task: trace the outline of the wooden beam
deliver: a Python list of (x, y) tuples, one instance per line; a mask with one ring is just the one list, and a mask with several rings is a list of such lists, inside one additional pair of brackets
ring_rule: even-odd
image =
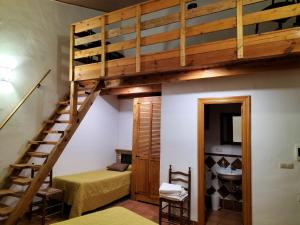
[(104, 15), (101, 20), (101, 76), (104, 77), (105, 77), (106, 73), (106, 16)]
[(182, 66), (186, 66), (186, 9), (185, 11), (186, 7), (185, 0), (180, 0), (180, 65)]
[(140, 72), (141, 70), (141, 8), (139, 4), (136, 8), (136, 72)]
[(77, 120), (78, 112), (77, 108), (78, 102), (78, 83), (74, 81), (71, 81), (70, 92), (70, 122), (71, 124), (75, 124)]
[(74, 79), (74, 66), (73, 62), (74, 58), (74, 38), (75, 26), (73, 25), (71, 25), (70, 30), (70, 44), (69, 61), (69, 81), (73, 81)]
[(237, 0), (237, 20), (237, 58), (239, 58), (239, 59), (244, 57), (244, 43), (243, 38), (244, 40), (243, 23), (243, 0)]
[(224, 77), (234, 76), (249, 75), (258, 73), (262, 73), (272, 71), (282, 71), (290, 69), (300, 69), (300, 54), (287, 57), (282, 57), (263, 59), (257, 59), (248, 61), (244, 60), (227, 65), (226, 64), (217, 66), (213, 66), (191, 71), (173, 71), (144, 75), (136, 77), (130, 77), (122, 79), (117, 82), (107, 83), (106, 88), (114, 88), (129, 87), (141, 85), (147, 85), (160, 84), (174, 82), (180, 82), (184, 81), (193, 80)]
[(158, 93), (161, 92), (161, 85), (159, 84), (155, 84), (157, 85), (142, 86), (123, 88), (115, 88), (111, 89), (107, 88), (102, 89), (101, 88), (100, 95), (116, 95), (118, 96), (123, 95), (142, 94)]

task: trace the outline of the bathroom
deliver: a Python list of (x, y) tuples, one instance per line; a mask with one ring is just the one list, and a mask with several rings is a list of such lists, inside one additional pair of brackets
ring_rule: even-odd
[(242, 138), (241, 132), (242, 128), (241, 119), (241, 104), (212, 104), (205, 106), (205, 125), (204, 143), (205, 151), (205, 194), (206, 224), (209, 225), (224, 225), (228, 224), (233, 225), (243, 225), (243, 212), (242, 179), (242, 150), (241, 146)]

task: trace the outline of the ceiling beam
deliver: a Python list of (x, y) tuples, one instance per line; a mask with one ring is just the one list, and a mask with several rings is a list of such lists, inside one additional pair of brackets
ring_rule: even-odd
[(156, 85), (140, 86), (133, 87), (117, 88), (111, 88), (113, 89), (107, 88), (101, 89), (100, 94), (101, 95), (108, 95), (123, 96), (127, 96), (146, 95), (155, 93), (161, 93), (161, 85), (159, 84), (154, 84)]
[(114, 80), (110, 81), (106, 81), (106, 87), (111, 89), (115, 88), (136, 86), (143, 85), (164, 84), (162, 83), (178, 82), (192, 80), (212, 78), (225, 77), (233, 76), (248, 75), (256, 73), (261, 73), (271, 71), (277, 71), (291, 69), (295, 69), (300, 68), (300, 55), (294, 55), (292, 56), (284, 57), (268, 59), (260, 59), (252, 60), (248, 62), (240, 62), (229, 65), (220, 66), (209, 68), (195, 70), (189, 71), (174, 71), (151, 74), (137, 76)]

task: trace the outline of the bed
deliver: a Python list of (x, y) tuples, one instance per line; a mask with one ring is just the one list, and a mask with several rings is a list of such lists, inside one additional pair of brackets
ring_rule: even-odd
[(157, 225), (157, 224), (141, 216), (126, 209), (122, 207), (115, 207), (109, 209), (98, 212), (75, 218), (61, 222), (53, 224), (54, 225)]
[[(82, 213), (97, 209), (98, 208), (108, 204), (125, 196), (130, 194), (131, 171), (128, 170), (123, 172), (112, 171), (105, 169), (93, 171), (83, 173), (64, 176), (55, 177), (53, 180), (53, 186), (60, 189), (63, 189), (65, 192), (64, 200), (66, 204), (71, 205), (71, 211), (69, 217), (71, 218), (80, 216)], [(131, 151), (127, 151), (124, 155), (125, 150), (121, 150), (123, 153), (116, 149), (117, 160), (118, 162), (125, 161), (121, 159), (126, 157), (121, 156), (126, 155), (128, 160), (128, 155), (131, 154)]]

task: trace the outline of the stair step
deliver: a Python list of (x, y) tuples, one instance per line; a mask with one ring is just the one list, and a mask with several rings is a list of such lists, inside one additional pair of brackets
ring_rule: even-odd
[(21, 185), (29, 185), (31, 183), (32, 179), (30, 178), (15, 178), (14, 180), (13, 178), (11, 182), (14, 184)]
[(30, 144), (35, 145), (45, 144), (50, 145), (56, 145), (57, 143), (58, 142), (50, 141), (29, 141)]
[(39, 158), (47, 158), (49, 155), (49, 153), (39, 152), (28, 152), (27, 154), (32, 157)]
[(21, 163), (17, 164), (11, 164), (10, 167), (17, 169), (30, 169), (34, 167), (34, 165), (26, 163)]
[(62, 134), (63, 136), (64, 132), (65, 131), (53, 130), (47, 130), (49, 131), (45, 131), (42, 133), (51, 134)]
[[(59, 104), (62, 105), (66, 106), (70, 105), (70, 101), (68, 100), (66, 101), (60, 101)], [(81, 105), (85, 102), (82, 101), (77, 102), (78, 105)]]
[(70, 123), (70, 121), (68, 120), (49, 120), (46, 122), (52, 124), (57, 123)]
[(1, 217), (5, 217), (11, 214), (14, 209), (15, 208), (2, 204), (0, 204), (0, 215)]
[(13, 196), (17, 193), (15, 191), (8, 189), (1, 189), (0, 192), (0, 199), (2, 197), (9, 196)]
[(60, 115), (65, 114), (70, 114), (70, 110), (60, 110), (62, 111), (59, 111), (56, 113)]

